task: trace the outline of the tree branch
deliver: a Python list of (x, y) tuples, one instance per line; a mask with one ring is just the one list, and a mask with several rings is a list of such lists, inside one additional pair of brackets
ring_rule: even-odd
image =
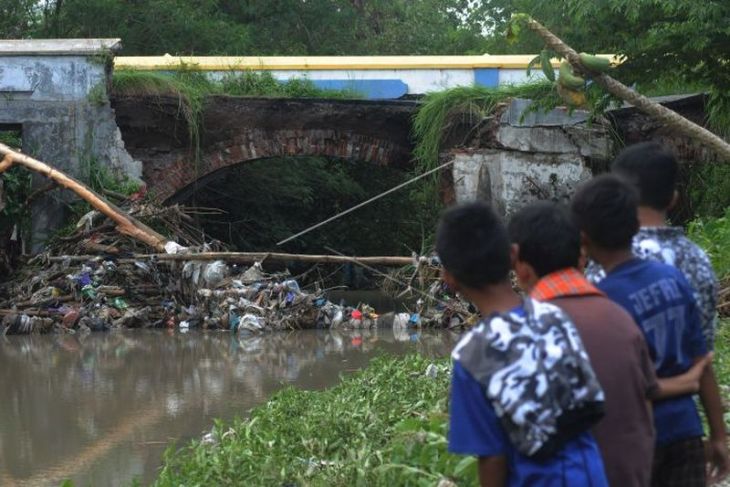
[(129, 215), (106, 200), (82, 183), (49, 165), (14, 150), (4, 144), (0, 143), (0, 152), (4, 157), (0, 164), (0, 174), (15, 164), (21, 165), (31, 170), (39, 173), (47, 177), (62, 187), (69, 189), (86, 201), (93, 207), (116, 223), (118, 231), (147, 244), (159, 252), (164, 251), (166, 238)]
[(595, 83), (611, 94), (621, 99), (663, 123), (676, 129), (681, 133), (711, 148), (726, 161), (730, 162), (730, 144), (715, 134), (701, 126), (694, 123), (675, 112), (655, 102), (633, 90), (615, 79), (603, 73), (589, 72), (581, 62), (578, 53), (551, 32), (536, 20), (530, 18), (526, 20), (526, 25), (543, 39), (547, 46), (567, 59), (575, 69), (589, 74)]

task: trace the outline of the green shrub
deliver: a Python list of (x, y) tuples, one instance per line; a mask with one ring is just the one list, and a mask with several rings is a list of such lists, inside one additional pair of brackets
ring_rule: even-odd
[(706, 163), (696, 163), (687, 168), (688, 190), (691, 214), (697, 217), (721, 217), (730, 205), (730, 164)]
[(730, 205), (725, 209), (724, 216), (716, 218), (711, 217), (699, 218), (693, 221), (689, 224), (688, 233), (691, 238), (707, 252), (713, 264), (715, 271), (720, 279), (730, 277)]
[(439, 373), (434, 380), (423, 373), (431, 361), (418, 355), (404, 358), (380, 357), (360, 373), (345, 379), (336, 387), (322, 391), (284, 390), (276, 394), (265, 404), (253, 410), (248, 420), (235, 420), (230, 426), (218, 421), (214, 429), (215, 444), (194, 443), (178, 451), (168, 450), (157, 486), (201, 485), (288, 485), (339, 486), (374, 485), (413, 485), (436, 484), (441, 477), (460, 482), (476, 480), (475, 462), (446, 453), (446, 411), (449, 370), (448, 359), (436, 361)]

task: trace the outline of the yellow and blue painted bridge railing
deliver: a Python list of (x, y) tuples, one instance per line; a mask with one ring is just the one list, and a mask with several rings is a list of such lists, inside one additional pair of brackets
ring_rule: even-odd
[[(533, 69), (529, 78), (525, 70), (533, 55), (414, 56), (260, 57), (193, 57), (164, 55), (152, 57), (115, 57), (115, 69), (158, 71), (173, 71), (184, 66), (208, 72), (212, 78), (222, 77), (227, 73), (239, 71), (269, 71), (276, 80), (284, 81), (294, 78), (306, 78), (320, 89), (350, 90), (370, 99), (397, 99), (407, 95), (418, 95), (460, 86), (478, 86), (493, 87), (503, 84), (514, 84), (544, 78), (540, 69)], [(553, 65), (557, 68), (558, 62), (553, 59)]]

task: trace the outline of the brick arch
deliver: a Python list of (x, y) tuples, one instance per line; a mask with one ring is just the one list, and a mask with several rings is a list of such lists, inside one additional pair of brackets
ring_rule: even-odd
[(209, 177), (222, 169), (250, 161), (279, 157), (304, 156), (321, 156), (345, 160), (366, 162), (382, 166), (406, 167), (411, 161), (411, 148), (401, 146), (390, 141), (365, 135), (343, 132), (333, 129), (287, 130), (270, 130), (250, 129), (229, 140), (220, 142), (204, 149), (197, 164), (190, 154), (179, 155), (163, 163), (145, 167), (144, 179), (151, 194), (160, 201), (168, 201), (179, 193), (190, 189), (191, 185)]

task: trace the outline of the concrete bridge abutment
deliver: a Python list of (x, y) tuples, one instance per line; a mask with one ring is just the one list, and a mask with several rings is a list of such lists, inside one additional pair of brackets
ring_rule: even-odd
[[(141, 163), (134, 161), (125, 150), (108, 97), (113, 54), (120, 46), (119, 39), (0, 40), (0, 126), (21, 129), (23, 151), (82, 180), (92, 161), (120, 175), (135, 178), (141, 177)], [(63, 222), (68, 202), (74, 199), (72, 195), (57, 191), (41, 195), (33, 205), (30, 241), (32, 250), (39, 250), (45, 241)], [(36, 189), (49, 183), (38, 175), (33, 182)]]

